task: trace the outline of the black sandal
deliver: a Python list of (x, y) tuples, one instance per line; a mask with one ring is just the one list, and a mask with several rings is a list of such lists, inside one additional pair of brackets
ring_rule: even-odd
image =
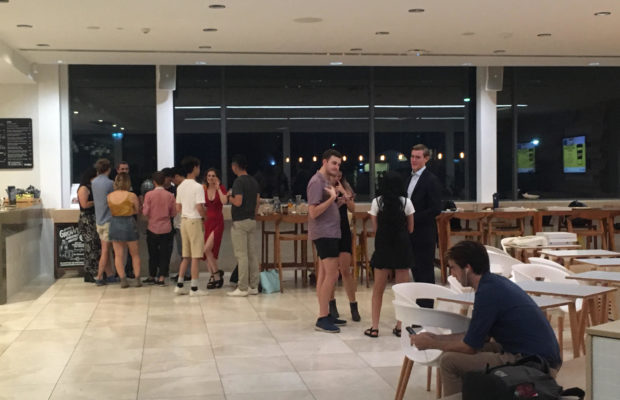
[(372, 338), (377, 338), (378, 336), (378, 329), (373, 329), (372, 327), (364, 331), (364, 335), (365, 335)]
[(217, 286), (217, 282), (215, 279), (214, 274), (211, 274), (210, 278), (207, 284), (207, 289), (215, 289)]
[(392, 331), (393, 334), (397, 337), (401, 337), (401, 329), (397, 327), (395, 327)]

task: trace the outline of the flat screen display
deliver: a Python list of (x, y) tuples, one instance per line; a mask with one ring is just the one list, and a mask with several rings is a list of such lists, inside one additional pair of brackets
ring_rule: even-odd
[(575, 136), (577, 137), (562, 138), (563, 158), (563, 169), (564, 173), (586, 173), (586, 145), (585, 136)]
[(517, 148), (517, 161), (518, 173), (535, 173), (535, 150), (536, 146), (530, 142), (524, 143), (518, 143)]

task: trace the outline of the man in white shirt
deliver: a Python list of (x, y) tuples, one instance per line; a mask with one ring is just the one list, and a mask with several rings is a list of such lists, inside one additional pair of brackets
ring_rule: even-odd
[(182, 160), (181, 166), (186, 175), (186, 179), (178, 186), (177, 191), (176, 203), (177, 213), (181, 215), (182, 260), (179, 269), (179, 275), (177, 285), (174, 291), (177, 295), (188, 294), (187, 288), (184, 287), (184, 276), (191, 258), (191, 289), (189, 292), (190, 296), (196, 296), (205, 295), (206, 291), (198, 290), (199, 268), (199, 262), (203, 255), (204, 238), (203, 223), (203, 219), (205, 215), (205, 203), (204, 188), (194, 179), (200, 174), (200, 160), (194, 157), (188, 156)]

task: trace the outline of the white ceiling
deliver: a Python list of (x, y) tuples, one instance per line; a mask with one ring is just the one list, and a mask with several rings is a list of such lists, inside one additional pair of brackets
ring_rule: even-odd
[[(620, 66), (620, 3), (616, 0), (391, 0), (387, 1), (367, 0), (106, 0), (10, 0), (0, 4), (0, 40), (33, 63), (108, 64), (188, 64), (205, 63), (211, 65), (328, 65), (332, 62), (341, 62), (345, 65), (460, 65), (468, 63), (475, 65), (565, 65), (586, 66), (593, 62), (606, 66)], [(319, 18), (321, 22), (309, 23), (295, 22), (300, 18)], [(598, 11), (611, 11), (610, 16), (594, 16)], [(412, 8), (425, 9), (421, 14), (408, 12)], [(208, 8), (214, 4), (226, 5), (224, 9)], [(30, 24), (33, 28), (18, 28), (16, 24)], [(203, 28), (216, 28), (218, 32), (203, 32)], [(413, 49), (427, 50), (418, 56)], [(375, 35), (379, 31), (387, 31), (390, 35)], [(541, 33), (550, 33), (551, 37), (537, 37)], [(6, 73), (0, 65), (0, 76)], [(212, 46), (203, 50), (198, 46)], [(506, 51), (497, 55), (496, 50)]]

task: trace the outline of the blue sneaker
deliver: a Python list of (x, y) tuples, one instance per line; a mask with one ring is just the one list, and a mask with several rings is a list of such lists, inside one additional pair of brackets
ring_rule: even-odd
[(102, 280), (98, 279), (95, 279), (95, 282), (96, 286), (102, 286), (106, 285), (106, 282), (105, 281), (101, 279)]
[(340, 332), (340, 328), (333, 324), (329, 316), (325, 316), (325, 317), (318, 318), (315, 326), (315, 330), (327, 333), (338, 333)]
[(105, 280), (106, 283), (116, 283), (120, 282), (120, 278), (117, 276), (109, 276), (111, 277), (107, 277)]
[(330, 314), (328, 314), (328, 317), (331, 323), (337, 326), (339, 326), (346, 325), (347, 321), (346, 320), (342, 320), (335, 317)]

